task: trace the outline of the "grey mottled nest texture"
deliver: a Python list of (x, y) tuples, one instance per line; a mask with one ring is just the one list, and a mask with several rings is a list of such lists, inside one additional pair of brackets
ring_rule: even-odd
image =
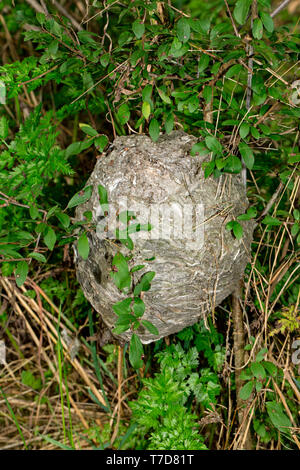
[[(196, 138), (180, 131), (176, 131), (168, 135), (161, 135), (156, 144), (146, 135), (132, 135), (115, 139), (112, 149), (99, 159), (86, 185), (93, 185), (93, 194), (89, 201), (77, 207), (76, 218), (82, 221), (85, 211), (92, 211), (95, 224), (101, 219), (99, 205), (98, 184), (103, 185), (108, 190), (109, 201), (115, 201), (127, 197), (132, 201), (146, 205), (176, 202), (182, 204), (202, 204), (204, 209), (204, 220), (203, 245), (199, 248), (192, 247), (185, 239), (172, 238), (168, 239), (147, 239), (134, 237), (134, 257), (131, 265), (144, 264), (144, 268), (134, 274), (134, 279), (137, 283), (144, 272), (152, 271), (156, 273), (151, 285), (151, 289), (143, 294), (146, 310), (143, 318), (152, 322), (158, 328), (159, 336), (155, 336), (142, 327), (137, 331), (143, 343), (148, 343), (181, 330), (193, 324), (208, 314), (234, 290), (250, 258), (250, 247), (254, 223), (247, 221), (241, 222), (244, 230), (243, 238), (237, 241), (225, 227), (226, 223), (246, 211), (248, 202), (239, 176), (229, 175), (216, 179), (212, 177), (205, 179), (201, 166), (206, 157), (191, 157), (190, 152)], [(125, 256), (130, 253), (123, 245), (119, 248), (109, 240), (100, 239), (94, 232), (89, 235), (90, 245), (90, 253), (87, 260), (83, 260), (80, 256), (76, 257), (77, 276), (86, 297), (101, 316), (104, 322), (112, 330), (117, 318), (112, 309), (114, 303), (127, 297), (118, 290), (110, 276), (112, 259), (119, 249)], [(130, 339), (131, 333), (126, 332), (119, 336), (126, 341)], [(144, 261), (154, 256), (154, 261)]]

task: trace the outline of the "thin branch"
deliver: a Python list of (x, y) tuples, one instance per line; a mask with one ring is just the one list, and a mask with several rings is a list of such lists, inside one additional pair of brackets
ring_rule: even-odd
[(271, 18), (275, 17), (279, 12), (289, 4), (291, 0), (285, 0), (270, 14)]
[(259, 218), (260, 219), (264, 217), (269, 211), (275, 202), (279, 194), (283, 188), (284, 186), (282, 182), (281, 181), (277, 189), (270, 199), (262, 213)]
[(123, 4), (118, 1), (120, 0), (116, 0), (108, 5), (102, 10), (98, 12), (94, 15), (83, 22), (84, 25), (96, 17), (103, 14), (103, 13), (114, 5), (118, 3), (122, 6), (124, 6)]
[(122, 66), (130, 60), (128, 59), (126, 59), (126, 60), (113, 69), (113, 70), (103, 77), (97, 82), (90, 87), (84, 92), (74, 100), (73, 100), (71, 104), (75, 103), (75, 102), (81, 98), (94, 88), (100, 84), (101, 82), (107, 78), (116, 71)]
[(44, 10), (44, 8), (35, 0), (26, 0), (27, 3), (35, 10), (39, 13), (48, 14), (48, 12)]
[(53, 71), (58, 68), (58, 65), (56, 65), (54, 66), (48, 70), (35, 77), (24, 82), (18, 84), (17, 86), (19, 87), (31, 82), (32, 82), (40, 78), (41, 78), (47, 74)]
[(238, 413), (238, 420), (240, 427), (240, 434), (244, 435), (243, 444), (240, 449), (252, 450), (252, 446), (251, 435), (249, 429), (246, 425), (245, 421), (244, 406), (245, 402), (240, 398), (240, 390), (244, 384), (241, 378), (241, 371), (245, 364), (244, 348), (245, 348), (243, 317), (243, 312), (240, 304), (242, 289), (242, 281), (240, 281), (232, 295), (232, 308), (233, 330), (233, 342), (234, 356), (235, 374), (236, 398)]
[(73, 26), (75, 28), (80, 31), (84, 29), (82, 27), (73, 17), (60, 3), (55, 0), (52, 0), (55, 6), (63, 15), (69, 19)]
[(228, 14), (230, 18), (235, 34), (237, 37), (241, 38), (241, 37), (240, 33), (239, 33), (233, 18), (228, 4), (227, 1), (228, 0), (224, 0)]

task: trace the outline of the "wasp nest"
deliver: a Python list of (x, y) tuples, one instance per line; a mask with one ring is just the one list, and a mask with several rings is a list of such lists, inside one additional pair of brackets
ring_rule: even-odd
[[(143, 269), (133, 273), (133, 284), (138, 283), (144, 273), (152, 270), (156, 273), (149, 290), (142, 293), (146, 308), (143, 318), (154, 324), (160, 333), (158, 337), (141, 326), (137, 331), (143, 343), (149, 343), (176, 332), (195, 323), (209, 313), (228, 296), (232, 293), (243, 274), (246, 265), (250, 258), (250, 246), (252, 238), (253, 224), (250, 220), (241, 222), (244, 232), (243, 236), (239, 241), (225, 228), (226, 224), (247, 210), (248, 202), (239, 175), (223, 175), (217, 179), (210, 177), (205, 179), (201, 166), (206, 157), (191, 156), (191, 148), (196, 141), (195, 137), (176, 131), (168, 135), (161, 135), (156, 144), (146, 135), (134, 135), (116, 138), (110, 150), (99, 159), (86, 185), (92, 185), (94, 191), (89, 201), (77, 207), (76, 216), (77, 220), (84, 220), (84, 213), (90, 210), (97, 229), (89, 234), (90, 254), (85, 261), (77, 254), (76, 259), (77, 276), (85, 295), (109, 329), (113, 329), (117, 318), (112, 308), (113, 304), (128, 296), (119, 291), (111, 276), (113, 256), (120, 250), (127, 257), (131, 252), (123, 245), (117, 243), (112, 239), (107, 214), (100, 205), (98, 188), (100, 184), (107, 189), (110, 206), (117, 207), (116, 214), (120, 213), (120, 207), (134, 212), (138, 222), (145, 223), (150, 221), (152, 227), (151, 231), (140, 231), (132, 234), (134, 246), (129, 266), (144, 265)], [(132, 334), (128, 331), (121, 334), (119, 339), (127, 342)]]

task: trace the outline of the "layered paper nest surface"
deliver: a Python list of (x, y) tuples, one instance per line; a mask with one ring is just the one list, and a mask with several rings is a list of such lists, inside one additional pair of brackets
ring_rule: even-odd
[[(128, 208), (134, 211), (137, 218), (134, 222), (145, 222), (146, 209), (155, 214), (157, 226), (152, 226), (151, 232), (139, 232), (132, 235), (134, 244), (133, 257), (129, 265), (144, 265), (143, 269), (133, 274), (136, 284), (145, 272), (152, 271), (156, 273), (149, 291), (142, 293), (146, 308), (143, 318), (153, 323), (159, 331), (159, 337), (140, 327), (137, 331), (143, 343), (148, 343), (177, 332), (206, 316), (232, 292), (243, 275), (245, 267), (250, 258), (250, 245), (252, 240), (253, 224), (250, 220), (241, 222), (244, 233), (240, 240), (235, 239), (231, 231), (224, 229), (227, 223), (246, 211), (248, 201), (239, 175), (224, 175), (216, 179), (212, 177), (205, 179), (201, 164), (210, 156), (191, 156), (191, 148), (196, 141), (195, 137), (176, 131), (168, 135), (161, 135), (156, 144), (146, 135), (134, 135), (116, 138), (108, 152), (99, 158), (86, 186), (93, 185), (93, 192), (89, 201), (76, 207), (76, 218), (83, 221), (85, 210), (93, 213), (93, 221), (99, 227), (89, 234), (90, 252), (87, 261), (76, 255), (77, 276), (86, 297), (100, 315), (109, 329), (113, 329), (117, 318), (112, 308), (113, 304), (128, 296), (117, 289), (111, 276), (113, 256), (120, 250), (125, 256), (131, 254), (123, 244), (118, 246), (110, 236), (110, 232), (100, 233), (106, 222), (99, 200), (98, 184), (107, 189), (110, 207), (118, 207), (127, 200)], [(131, 332), (126, 332), (119, 336), (126, 341), (130, 340)]]

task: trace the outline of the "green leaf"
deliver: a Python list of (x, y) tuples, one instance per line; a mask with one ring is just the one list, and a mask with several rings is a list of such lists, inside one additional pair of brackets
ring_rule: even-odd
[(142, 358), (141, 360), (143, 353), (143, 346), (138, 336), (134, 333), (133, 334), (131, 338), (129, 352), (129, 359), (131, 364), (134, 369), (138, 369), (142, 367), (143, 363)]
[(174, 126), (174, 116), (172, 112), (171, 112), (166, 116), (165, 125), (165, 129), (167, 134), (168, 134), (173, 130)]
[(82, 142), (73, 142), (73, 143), (69, 145), (66, 149), (65, 153), (67, 158), (68, 158), (71, 156), (79, 154), (82, 150)]
[[(247, 380), (247, 381), (251, 380), (253, 376), (249, 368), (247, 366), (247, 368), (242, 370), (240, 375), (240, 379), (243, 380)], [(244, 348), (245, 350), (247, 349), (245, 348)]]
[(247, 213), (239, 215), (237, 218), (239, 220), (251, 220), (251, 219), (256, 217), (257, 213), (257, 212), (256, 208), (252, 207), (250, 207), (247, 211)]
[(23, 384), (28, 386), (34, 389), (35, 390), (40, 390), (42, 387), (42, 383), (40, 377), (36, 378), (29, 370), (23, 370), (21, 374), (21, 380)]
[(248, 215), (250, 219), (255, 218), (257, 215), (257, 209), (254, 207), (250, 207), (247, 211), (247, 215)]
[(131, 284), (131, 277), (129, 271), (127, 262), (125, 258), (122, 253), (118, 252), (114, 257), (112, 262), (112, 266), (115, 267), (116, 272), (115, 270), (110, 273), (117, 287), (121, 290), (125, 289), (129, 289)]
[(261, 362), (264, 358), (264, 357), (268, 351), (268, 349), (267, 348), (263, 348), (257, 353), (256, 358), (256, 362)]
[(239, 150), (247, 168), (251, 170), (253, 168), (254, 162), (254, 157), (252, 149), (244, 142), (241, 142), (239, 145)]
[(292, 164), (300, 162), (300, 154), (296, 154), (291, 156), (288, 158), (288, 163), (291, 164)]
[(88, 258), (89, 252), (90, 251), (89, 242), (87, 236), (87, 235), (84, 231), (80, 236), (78, 240), (77, 246), (79, 255), (85, 260)]
[[(174, 38), (174, 40), (169, 51), (169, 55), (173, 56), (174, 58), (178, 58), (183, 56), (189, 49), (189, 45), (187, 44), (183, 44), (180, 42), (179, 42), (177, 38)], [(180, 48), (176, 47), (180, 44)]]
[(126, 324), (116, 326), (113, 330), (113, 333), (118, 335), (121, 334), (126, 331), (130, 328), (130, 324), (126, 323)]
[(203, 92), (203, 97), (206, 103), (209, 103), (211, 101), (212, 97), (212, 87), (210, 86), (205, 86)]
[(186, 18), (182, 18), (177, 22), (176, 31), (177, 37), (180, 42), (185, 43), (190, 39), (190, 24), (188, 19)]
[(267, 372), (273, 377), (275, 377), (277, 374), (277, 368), (272, 362), (268, 361), (263, 361), (262, 363)]
[(30, 216), (30, 217), (34, 220), (39, 217), (39, 212), (36, 206), (30, 206), (29, 210)]
[(130, 32), (128, 31), (123, 31), (120, 35), (118, 39), (118, 43), (120, 47), (124, 46), (127, 43), (132, 39), (132, 36)]
[(234, 235), (238, 240), (242, 238), (243, 234), (243, 227), (236, 221), (230, 221), (225, 225), (226, 230), (233, 230)]
[(254, 22), (253, 20), (252, 33), (254, 38), (259, 40), (262, 38), (263, 34), (263, 26), (262, 22), (260, 18), (255, 18)]
[(254, 383), (251, 381), (249, 381), (242, 387), (239, 394), (241, 399), (244, 400), (248, 400), (253, 390)]
[(55, 214), (57, 218), (64, 228), (68, 228), (70, 224), (70, 217), (66, 214), (62, 212), (58, 212)]
[(0, 245), (0, 253), (4, 255), (5, 257), (22, 258), (22, 255), (17, 251), (13, 249), (12, 249), (10, 245)]
[(124, 325), (128, 327), (129, 328), (131, 324), (131, 323), (136, 321), (136, 318), (131, 314), (120, 314), (118, 318), (116, 324), (116, 326)]
[(46, 218), (46, 220), (49, 220), (59, 209), (57, 205), (52, 207), (51, 207), (48, 212)]
[(130, 250), (133, 250), (134, 249), (134, 245), (132, 240), (129, 236), (125, 239), (126, 238), (119, 238), (120, 242)]
[(28, 253), (28, 257), (32, 258), (40, 262), (46, 263), (45, 262), (47, 261), (45, 256), (42, 254), (37, 252), (33, 252), (29, 254)]
[(263, 379), (266, 377), (266, 373), (264, 368), (261, 363), (257, 362), (253, 362), (250, 366), (250, 368), (254, 376), (259, 379)]
[(260, 12), (260, 16), (264, 27), (269, 33), (272, 33), (274, 30), (274, 24), (273, 20), (269, 14), (265, 12)]
[(204, 175), (205, 179), (209, 177), (213, 172), (215, 168), (215, 161), (211, 160), (213, 161), (208, 162), (204, 162), (202, 166), (203, 166), (204, 171)]
[(200, 156), (204, 156), (208, 154), (209, 152), (207, 148), (204, 144), (203, 142), (199, 142), (195, 144), (194, 144), (191, 149), (191, 155), (194, 156), (198, 155)]
[(51, 18), (51, 20), (49, 22), (50, 28), (49, 28), (51, 33), (52, 33), (56, 36), (61, 37), (63, 32), (63, 29), (61, 25)]
[(144, 265), (137, 265), (133, 267), (130, 271), (132, 273), (136, 272), (144, 268), (146, 266)]
[(234, 220), (232, 229), (235, 236), (237, 240), (240, 240), (242, 238), (243, 234), (243, 227), (237, 222), (235, 221)]
[(44, 13), (38, 12), (36, 14), (37, 21), (42, 25), (45, 23), (46, 19), (46, 17)]
[(251, 132), (252, 136), (256, 139), (259, 139), (260, 137), (260, 135), (258, 129), (254, 127), (251, 127)]
[(58, 49), (58, 42), (57, 40), (53, 40), (49, 45), (47, 49), (47, 51), (52, 59), (55, 59)]
[(281, 405), (278, 403), (274, 401), (269, 401), (271, 402), (266, 402), (266, 406), (267, 412), (270, 418), (273, 425), (282, 432), (288, 433), (290, 432), (288, 428), (292, 426), (292, 424), (290, 420), (286, 415), (283, 410)]
[(56, 239), (56, 235), (54, 231), (51, 227), (47, 226), (43, 235), (44, 237), (44, 241), (49, 250), (52, 251), (55, 245)]
[(243, 400), (248, 400), (252, 392), (254, 384), (251, 380), (250, 382), (248, 382), (241, 388), (240, 393), (240, 398)]
[(232, 230), (234, 221), (231, 221), (227, 223), (225, 227), (227, 231), (228, 230)]
[(151, 106), (149, 102), (148, 101), (144, 101), (142, 105), (142, 113), (146, 120), (147, 119), (148, 119), (150, 115), (151, 111)]
[(145, 26), (140, 20), (136, 20), (132, 25), (132, 29), (137, 39), (140, 39), (143, 35), (145, 31)]
[(234, 9), (233, 15), (237, 22), (241, 25), (243, 25), (246, 21), (251, 3), (252, 3), (252, 0), (238, 0)]
[(273, 226), (277, 226), (281, 225), (281, 222), (276, 218), (272, 217), (268, 215), (262, 220), (262, 222), (263, 224)]
[(77, 206), (80, 204), (84, 203), (89, 200), (92, 194), (93, 187), (92, 188), (92, 185), (85, 187), (85, 188), (74, 195), (69, 202), (67, 206), (67, 208), (72, 208)]
[(16, 240), (18, 240), (22, 242), (26, 242), (26, 240), (33, 240), (34, 238), (34, 236), (29, 232), (22, 230), (16, 230), (13, 236), (12, 234), (12, 237)]
[(243, 140), (249, 133), (250, 128), (249, 124), (245, 123), (242, 123), (239, 130), (240, 135)]
[(271, 129), (267, 126), (263, 124), (260, 124), (259, 126), (261, 130), (264, 133), (262, 134), (269, 135), (271, 134)]
[(1, 265), (1, 274), (6, 277), (12, 275), (13, 272), (15, 268), (15, 263), (11, 262), (2, 262)]
[(130, 297), (127, 298), (114, 304), (112, 308), (116, 314), (116, 315), (120, 315), (129, 314), (131, 311), (131, 304), (133, 299)]
[(176, 50), (175, 51), (170, 49), (170, 50), (169, 54), (176, 58), (182, 57), (183, 56), (188, 52), (189, 48), (188, 44), (183, 44), (183, 45), (180, 49)]
[(143, 291), (147, 291), (150, 289), (151, 285), (152, 284), (150, 284), (155, 275), (155, 272), (151, 271), (149, 271), (143, 275), (140, 281), (136, 286), (134, 290), (134, 296), (138, 296)]
[(200, 20), (195, 20), (191, 18), (188, 20), (191, 28), (194, 31), (198, 33), (202, 33), (207, 34), (210, 28), (210, 19), (207, 14), (207, 16)]
[(296, 236), (299, 231), (299, 227), (300, 228), (298, 223), (294, 223), (291, 229), (291, 234), (294, 238)]
[(226, 164), (223, 170), (229, 173), (233, 173), (236, 174), (240, 172), (242, 168), (242, 165), (240, 160), (237, 156), (233, 155), (230, 155), (226, 160)]
[(26, 279), (28, 272), (29, 268), (27, 262), (25, 261), (21, 261), (17, 263), (17, 266), (15, 272), (16, 283), (18, 287), (21, 287), (24, 283)]
[(150, 122), (149, 127), (149, 133), (153, 141), (155, 142), (158, 140), (159, 136), (160, 129), (158, 121), (156, 119), (152, 119)]
[(157, 327), (150, 322), (146, 320), (142, 320), (141, 322), (144, 327), (151, 333), (155, 335), (159, 335), (159, 331), (158, 331)]
[(225, 77), (227, 78), (236, 77), (243, 69), (242, 65), (238, 64), (236, 64), (229, 68), (229, 69), (226, 73)]
[(151, 98), (153, 89), (152, 85), (147, 85), (143, 88), (142, 95), (142, 100), (145, 101), (151, 102)]
[(119, 107), (118, 112), (117, 114), (121, 124), (123, 125), (130, 120), (130, 111), (128, 106), (126, 102)]
[(215, 161), (216, 168), (219, 170), (223, 169), (226, 164), (226, 159), (222, 158), (217, 158)]
[(294, 219), (297, 221), (300, 221), (300, 211), (297, 209), (296, 208), (293, 212)]
[(107, 53), (105, 54), (104, 54), (100, 57), (100, 61), (101, 65), (105, 68), (109, 64), (111, 55)]
[(0, 120), (0, 139), (6, 140), (5, 139), (7, 138), (8, 134), (8, 124), (7, 120), (5, 116), (2, 116)]
[(108, 194), (106, 188), (100, 184), (98, 186), (99, 201), (104, 214), (105, 216), (107, 212), (108, 213), (109, 208), (108, 199)]
[(258, 0), (258, 4), (267, 9), (270, 9), (271, 7), (271, 0)]
[(107, 146), (108, 142), (108, 137), (105, 135), (101, 135), (95, 139), (94, 142), (95, 145), (100, 152), (103, 152), (104, 148)]
[(134, 309), (134, 314), (137, 318), (141, 317), (144, 313), (145, 309), (145, 304), (142, 299), (138, 298), (140, 297), (135, 297), (134, 300), (133, 311)]
[(98, 132), (89, 125), (84, 123), (79, 123), (79, 126), (82, 131), (88, 135), (93, 137), (98, 135)]
[(158, 89), (158, 92), (160, 97), (164, 103), (168, 104), (172, 104), (172, 102), (171, 100), (168, 96), (162, 89)]
[[(93, 216), (92, 211), (85, 211), (84, 210), (83, 215), (85, 218), (87, 222), (92, 222), (92, 218)], [(80, 224), (84, 224), (84, 222), (80, 222)], [(73, 226), (72, 231), (74, 228)]]
[(216, 154), (218, 155), (222, 154), (222, 151), (223, 149), (221, 144), (215, 136), (206, 136), (205, 141), (207, 148), (212, 151)]
[(198, 73), (200, 74), (207, 68), (210, 61), (210, 57), (206, 54), (203, 53), (200, 58), (198, 65)]
[(41, 233), (44, 233), (47, 227), (47, 225), (43, 222), (39, 222), (41, 223), (37, 223), (35, 230), (37, 234)]

